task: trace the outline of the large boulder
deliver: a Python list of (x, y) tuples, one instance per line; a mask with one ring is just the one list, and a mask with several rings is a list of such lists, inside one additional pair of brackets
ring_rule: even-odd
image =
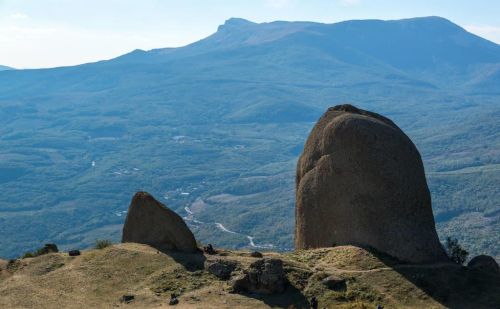
[(475, 269), (491, 273), (500, 273), (500, 268), (498, 264), (494, 258), (490, 256), (484, 255), (479, 255), (470, 260), (467, 266), (472, 269)]
[(448, 261), (447, 257), (438, 239), (431, 207), (431, 200), (420, 155), (412, 141), (390, 120), (378, 114), (362, 110), (350, 105), (340, 105), (328, 109), (311, 131), (297, 164), (296, 185), (296, 216), (295, 245), (297, 249), (328, 247), (335, 245), (354, 245), (371, 247), (405, 261), (421, 263), (425, 262)]
[(147, 192), (137, 192), (134, 196), (131, 202), (123, 229), (122, 238), (122, 242), (132, 242), (146, 244), (163, 251), (166, 250), (175, 250), (185, 252), (194, 252), (198, 251), (196, 241), (194, 236), (182, 218), (157, 200)]

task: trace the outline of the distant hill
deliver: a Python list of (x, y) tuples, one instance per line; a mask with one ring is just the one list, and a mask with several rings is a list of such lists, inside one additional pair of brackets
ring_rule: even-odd
[(0, 71), (8, 70), (12, 70), (13, 68), (6, 66), (0, 65)]
[(144, 190), (152, 193), (183, 216), (193, 216), (190, 226), (200, 240), (232, 248), (272, 246), (276, 250), (290, 250), (293, 244), (295, 163), (311, 127), (327, 107), (346, 102), (390, 117), (412, 138), (422, 155), (432, 195), (439, 237), (454, 236), (474, 254), (485, 253), (499, 258), (500, 229), (498, 208), (500, 175), (499, 98), (500, 46), (470, 33), (444, 18), (424, 17), (391, 21), (359, 20), (330, 24), (282, 21), (258, 24), (241, 19), (228, 19), (213, 35), (184, 47), (132, 52), (111, 60), (70, 67), (0, 72), (0, 115), (2, 122), (0, 141), (0, 183), (3, 193), (0, 199), (0, 234), (9, 236), (0, 238), (0, 256), (16, 256), (44, 241), (56, 242), (64, 248), (87, 246), (105, 235), (118, 240), (123, 216), (133, 192)]

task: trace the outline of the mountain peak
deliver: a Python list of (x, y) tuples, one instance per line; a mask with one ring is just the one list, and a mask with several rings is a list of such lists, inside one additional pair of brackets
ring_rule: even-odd
[(232, 28), (236, 28), (245, 27), (255, 25), (257, 24), (255, 23), (242, 18), (234, 18), (234, 17), (225, 21), (223, 25), (221, 25), (218, 27), (218, 31), (223, 29)]
[(432, 16), (424, 16), (408, 18), (404, 19), (399, 19), (402, 21), (432, 21), (441, 22), (452, 23), (452, 22), (445, 18), (440, 16), (430, 15)]
[(443, 17), (437, 16), (425, 16), (421, 17), (417, 17), (405, 19), (397, 20), (396, 21), (404, 23), (416, 24), (422, 26), (420, 25), (425, 25), (433, 27), (439, 26), (442, 27), (451, 27), (457, 29), (462, 29), (461, 27), (449, 20)]
[(225, 21), (224, 25), (233, 26), (250, 25), (256, 24), (255, 23), (248, 20), (242, 18), (238, 18), (232, 17)]

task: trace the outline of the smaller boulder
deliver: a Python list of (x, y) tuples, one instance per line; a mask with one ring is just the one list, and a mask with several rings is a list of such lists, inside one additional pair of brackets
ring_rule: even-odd
[(213, 255), (217, 253), (214, 249), (212, 245), (213, 244), (208, 244), (208, 245), (203, 247), (203, 252), (210, 255)]
[(230, 281), (231, 291), (232, 293), (249, 292), (251, 291), (251, 283), (250, 283), (248, 275), (244, 273), (233, 277), (234, 278)]
[(472, 269), (475, 269), (487, 272), (498, 273), (500, 272), (500, 268), (499, 266), (493, 257), (485, 255), (480, 255), (475, 257), (469, 262), (467, 266)]
[(236, 277), (232, 280), (231, 285), (234, 292), (251, 292), (265, 294), (281, 293), (285, 291), (286, 285), (286, 281), (283, 266), (283, 262), (279, 259), (261, 259), (252, 263), (248, 269), (244, 270), (243, 274)]
[(79, 250), (70, 250), (69, 252), (68, 250), (68, 255), (71, 256), (79, 256), (81, 254)]
[(322, 280), (322, 284), (325, 285), (328, 289), (338, 291), (345, 291), (346, 289), (346, 283), (345, 279), (331, 275), (323, 279)]
[(135, 296), (130, 294), (126, 294), (121, 297), (121, 302), (125, 303), (129, 303), (133, 301), (135, 298)]
[(176, 213), (163, 204), (156, 200), (153, 196), (146, 192), (137, 192), (132, 199), (123, 228), (122, 237), (122, 242), (132, 242), (150, 245), (160, 251), (177, 251), (189, 253), (194, 253), (199, 252), (194, 236), (182, 218)]
[(256, 258), (262, 258), (263, 256), (263, 254), (257, 251), (255, 251), (251, 253), (250, 256)]
[(214, 275), (218, 278), (222, 280), (228, 280), (231, 276), (232, 272), (236, 269), (237, 264), (233, 261), (221, 260), (216, 260), (214, 261), (208, 261), (206, 264), (206, 268), (208, 272)]
[(180, 302), (179, 301), (177, 297), (176, 294), (171, 294), (171, 297), (169, 303), (170, 306), (176, 305)]

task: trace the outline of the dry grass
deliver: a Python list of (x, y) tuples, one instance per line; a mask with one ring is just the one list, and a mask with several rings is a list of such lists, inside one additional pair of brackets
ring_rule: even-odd
[[(224, 250), (218, 256), (204, 256), (200, 254), (164, 254), (148, 246), (136, 244), (117, 244), (102, 249), (83, 251), (81, 256), (71, 257), (64, 253), (53, 253), (33, 258), (28, 258), (11, 262), (0, 260), (0, 308), (108, 308), (121, 307), (138, 308), (167, 307), (170, 293), (180, 295), (178, 308), (239, 308), (300, 307), (304, 300), (317, 297), (320, 307), (335, 308), (374, 308), (379, 302), (386, 308), (442, 308), (451, 306), (455, 308), (488, 308), (488, 304), (498, 303), (500, 293), (499, 276), (472, 272), (453, 265), (397, 265), (389, 267), (387, 261), (382, 262), (374, 255), (362, 249), (348, 246), (284, 254), (266, 253), (268, 257), (278, 257), (284, 260), (286, 273), (291, 286), (285, 294), (265, 297), (231, 294), (227, 282), (219, 280), (203, 269), (204, 261), (212, 259), (229, 259), (238, 263), (240, 269), (247, 267), (255, 258), (250, 257), (249, 252)], [(337, 291), (329, 290), (320, 281), (329, 274), (346, 279), (345, 289)], [(120, 297), (125, 294), (133, 294), (136, 298), (129, 304), (120, 303)]]

